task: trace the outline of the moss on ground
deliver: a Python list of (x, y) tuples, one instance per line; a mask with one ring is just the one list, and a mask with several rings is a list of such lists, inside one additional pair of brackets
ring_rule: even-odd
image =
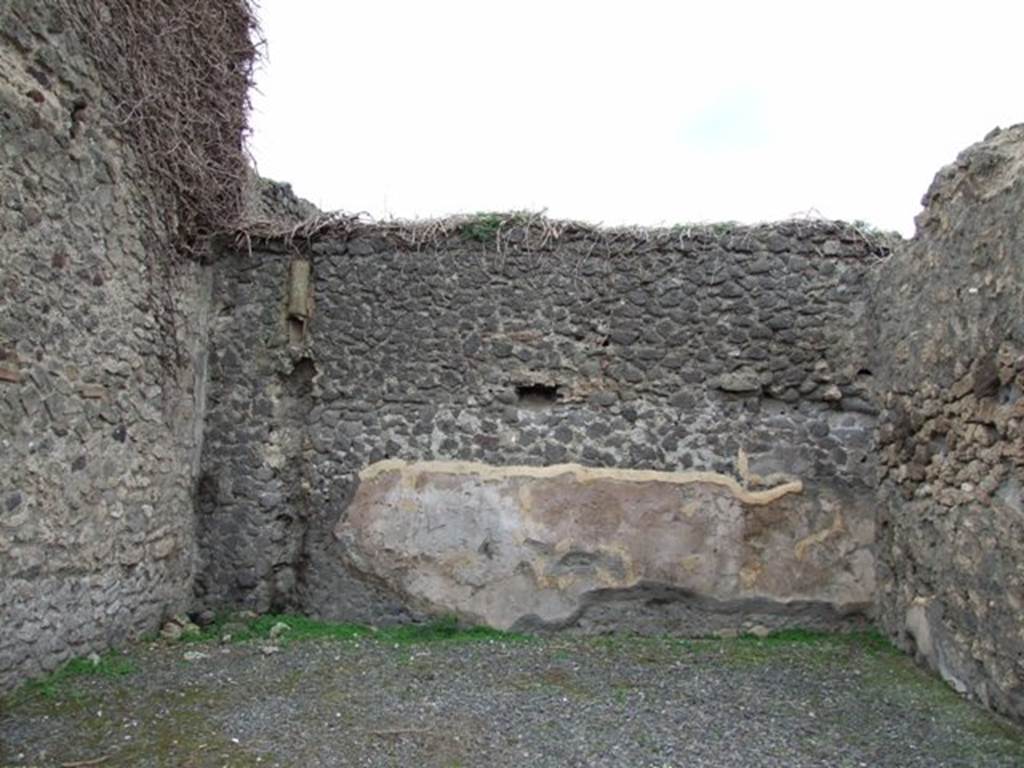
[(876, 657), (901, 654), (884, 636), (875, 631), (865, 631), (845, 633), (835, 633), (806, 630), (788, 629), (761, 637), (746, 635), (731, 639), (695, 641), (694, 646), (697, 651), (717, 653), (727, 662), (737, 664), (750, 663), (759, 664), (764, 663), (781, 654), (798, 654), (811, 664), (834, 663), (852, 655), (863, 654)]
[[(942, 681), (924, 671), (877, 632), (837, 634), (788, 629), (765, 637), (744, 636), (728, 639), (689, 639), (619, 635), (604, 637), (554, 636), (542, 638), (461, 625), (454, 619), (382, 628), (324, 622), (295, 615), (277, 614), (244, 619), (225, 615), (195, 636), (183, 636), (179, 646), (185, 652), (196, 643), (219, 644), (227, 633), (233, 643), (288, 645), (305, 641), (344, 642), (356, 654), (361, 643), (392, 645), (537, 642), (531, 655), (539, 651), (551, 665), (537, 674), (511, 674), (504, 680), (512, 692), (545, 694), (576, 701), (610, 700), (625, 708), (643, 700), (644, 687), (625, 674), (610, 675), (599, 688), (576, 675), (575, 660), (597, 653), (613, 664), (697, 668), (721, 667), (726, 675), (744, 668), (788, 670), (813, 677), (818, 669), (851, 669), (851, 683), (878, 704), (853, 728), (847, 712), (826, 687), (800, 705), (817, 713), (808, 733), (794, 737), (805, 742), (808, 753), (836, 754), (836, 743), (863, 738), (868, 749), (871, 733), (883, 732), (893, 712), (904, 712), (921, 723), (939, 723), (966, 736), (954, 749), (965, 765), (982, 764), (996, 754), (1024, 766), (1024, 737), (1014, 725), (964, 701)], [(76, 659), (46, 678), (29, 683), (0, 702), (0, 710), (73, 723), (78, 739), (70, 758), (87, 759), (112, 748), (122, 737), (124, 712), (115, 715), (119, 700), (140, 684), (131, 677), (146, 665), (147, 646), (143, 644), (136, 655), (114, 652), (90, 659)], [(217, 719), (232, 709), (234, 693), (218, 692), (215, 683), (186, 677), (184, 687), (136, 704), (130, 716), (146, 727), (144, 739), (118, 746), (116, 766), (150, 758), (155, 748), (169, 759), (185, 759), (190, 755), (206, 755), (224, 765), (254, 765), (254, 755), (222, 734)], [(265, 681), (274, 695), (299, 696), (310, 682), (303, 670), (284, 671)], [(351, 690), (318, 689), (315, 685), (308, 692), (330, 700), (342, 723), (349, 717)], [(410, 657), (411, 677), (421, 683), (434, 679), (433, 661)], [(168, 641), (157, 641), (166, 651), (174, 646)], [(409, 654), (395, 650), (396, 660)], [(273, 629), (283, 622), (288, 630)]]
[[(184, 634), (177, 642), (184, 644), (206, 644), (222, 642), (225, 635), (230, 634), (230, 643), (265, 641), (283, 647), (295, 642), (322, 640), (335, 641), (369, 640), (397, 645), (411, 645), (428, 643), (524, 642), (531, 636), (495, 630), (487, 627), (461, 625), (456, 618), (448, 617), (427, 623), (375, 628), (363, 625), (327, 622), (291, 614), (267, 614), (246, 620), (232, 615), (224, 615), (198, 633)], [(128, 652), (115, 650), (102, 655), (73, 659), (46, 676), (27, 682), (6, 697), (0, 697), (0, 707), (13, 708), (34, 703), (45, 708), (48, 701), (68, 710), (89, 705), (89, 697), (80, 690), (77, 683), (94, 678), (120, 678), (135, 674), (138, 665)], [(276, 637), (272, 636), (273, 627), (283, 623), (289, 628)]]
[(925, 671), (910, 657), (893, 648), (891, 653), (880, 655), (874, 664), (868, 668), (864, 681), (866, 688), (878, 696), (897, 702), (902, 708), (920, 713), (922, 717), (944, 721), (973, 736), (957, 745), (958, 757), (973, 765), (981, 765), (977, 761), (993, 754), (1016, 758), (1020, 765), (1024, 765), (1024, 734), (1007, 720), (968, 702), (935, 674)]
[(860, 653), (876, 656), (887, 655), (902, 657), (902, 653), (877, 631), (838, 633), (809, 630), (787, 629), (764, 636), (744, 635), (733, 638), (684, 638), (623, 634), (596, 637), (593, 641), (610, 653), (617, 653), (629, 648), (642, 648), (651, 661), (677, 659), (680, 652), (692, 654), (698, 657), (712, 656), (722, 663), (739, 665), (764, 663), (784, 654), (800, 654), (802, 659), (810, 661), (833, 662), (838, 658)]
[(2, 702), (13, 705), (37, 698), (54, 699), (66, 696), (73, 691), (75, 681), (90, 677), (111, 678), (125, 677), (138, 671), (134, 660), (124, 652), (114, 650), (104, 654), (78, 658), (69, 661), (47, 676), (26, 683)]
[[(530, 639), (527, 635), (502, 631), (480, 626), (465, 626), (453, 617), (446, 617), (427, 623), (397, 625), (379, 628), (356, 624), (327, 622), (292, 614), (266, 614), (250, 620), (242, 620), (230, 615), (221, 617), (197, 634), (182, 635), (181, 643), (199, 643), (220, 642), (228, 634), (232, 643), (270, 640), (282, 646), (292, 642), (312, 640), (346, 640), (369, 639), (395, 644), (488, 642), (492, 641), (521, 642)], [(275, 635), (274, 626), (285, 624), (287, 629)]]

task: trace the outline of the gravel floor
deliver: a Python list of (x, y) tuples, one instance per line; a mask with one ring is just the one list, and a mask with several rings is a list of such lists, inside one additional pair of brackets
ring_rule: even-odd
[(375, 638), (295, 641), (268, 656), (265, 641), (223, 645), (156, 643), (136, 647), (119, 667), (105, 660), (99, 674), (70, 677), (47, 686), (25, 689), (0, 703), (0, 766), (403, 766), (622, 766), (633, 767), (876, 766), (1024, 766), (1024, 738), (1019, 730), (967, 703), (874, 638), (851, 637), (705, 641), (629, 638), (558, 638), (515, 640), (459, 637), (435, 642), (397, 643)]

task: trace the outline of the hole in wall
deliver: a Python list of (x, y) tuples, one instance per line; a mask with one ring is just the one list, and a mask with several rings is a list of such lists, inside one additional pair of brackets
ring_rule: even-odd
[(1000, 383), (998, 366), (994, 354), (989, 354), (976, 360), (973, 372), (972, 388), (974, 397), (978, 400), (997, 397), (1000, 389)]
[(80, 134), (82, 130), (82, 126), (85, 121), (89, 103), (84, 99), (80, 98), (75, 100), (69, 113), (69, 137), (73, 139), (77, 138)]
[(538, 408), (549, 407), (557, 402), (560, 397), (559, 386), (540, 383), (516, 385), (517, 400), (520, 406), (526, 408)]
[(489, 539), (485, 539), (478, 548), (478, 553), (492, 560), (497, 550), (495, 543)]
[(313, 360), (307, 357), (303, 357), (294, 362), (292, 370), (282, 376), (286, 396), (296, 399), (308, 398), (312, 393), (313, 380), (317, 373), (316, 365)]

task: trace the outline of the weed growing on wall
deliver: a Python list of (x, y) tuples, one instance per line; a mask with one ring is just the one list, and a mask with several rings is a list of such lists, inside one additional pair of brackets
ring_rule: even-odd
[(492, 213), (478, 213), (467, 219), (457, 227), (458, 234), (464, 239), (480, 243), (495, 243), (502, 229), (522, 223), (524, 219), (523, 215), (515, 212), (509, 213)]

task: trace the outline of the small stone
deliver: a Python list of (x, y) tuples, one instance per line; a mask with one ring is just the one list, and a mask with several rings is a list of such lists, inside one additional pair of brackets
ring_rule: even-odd
[(163, 559), (169, 556), (179, 548), (177, 540), (174, 536), (166, 536), (159, 539), (152, 544), (152, 554), (155, 559)]
[(722, 374), (715, 382), (715, 386), (724, 391), (734, 393), (741, 393), (756, 392), (761, 389), (761, 380), (759, 375), (753, 371), (748, 370)]
[(209, 658), (208, 654), (198, 651), (188, 651), (183, 654), (183, 659), (188, 662), (194, 662)]
[(599, 391), (591, 394), (588, 399), (592, 405), (607, 407), (615, 404), (618, 399), (617, 393), (610, 391)]
[(263, 655), (268, 656), (276, 654), (281, 652), (281, 647), (274, 645), (267, 645), (261, 647), (261, 651)]
[(715, 632), (716, 637), (723, 639), (733, 639), (738, 637), (739, 633), (737, 629), (733, 628), (724, 628)]
[(160, 632), (160, 636), (164, 639), (172, 641), (176, 641), (180, 639), (182, 635), (182, 627), (174, 621), (170, 621), (165, 623)]
[(842, 393), (838, 386), (832, 384), (825, 389), (821, 397), (824, 400), (830, 402), (836, 402), (842, 399)]
[(291, 629), (289, 625), (283, 622), (276, 622), (271, 628), (269, 632), (269, 638), (272, 640), (276, 640)]
[(98, 653), (92, 651), (87, 657), (88, 661), (94, 666), (98, 666), (101, 662), (101, 658)]
[(763, 625), (755, 625), (749, 629), (749, 634), (756, 637), (761, 638), (766, 637), (771, 634), (771, 630)]
[(696, 398), (691, 391), (680, 391), (672, 395), (669, 399), (669, 405), (676, 409), (689, 411), (696, 407)]

